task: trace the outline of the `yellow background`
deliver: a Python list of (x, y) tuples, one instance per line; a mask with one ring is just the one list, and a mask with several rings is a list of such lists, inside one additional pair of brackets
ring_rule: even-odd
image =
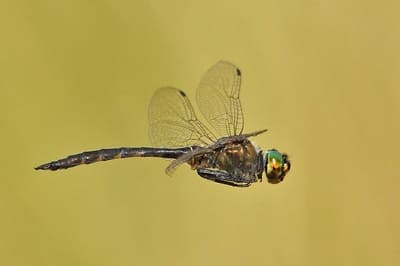
[[(400, 146), (400, 5), (394, 1), (297, 1), (293, 0), (275, 1), (47, 1), (5, 0), (0, 5), (0, 126), (1, 130), (0, 227), (0, 265), (400, 265), (400, 175), (398, 165)], [(253, 139), (265, 149), (275, 147), (290, 154), (293, 169), (280, 185), (256, 184), (247, 189), (232, 188), (204, 180), (184, 165), (170, 178), (163, 173), (168, 162), (160, 159), (128, 159), (82, 166), (65, 171), (33, 171), (34, 166), (78, 152), (106, 147), (149, 145), (147, 134), (147, 104), (156, 88), (167, 85), (183, 88), (193, 100), (198, 82), (205, 71), (220, 59), (232, 61), (241, 68), (243, 75), (242, 99), (246, 120), (246, 132), (267, 128), (268, 132)]]

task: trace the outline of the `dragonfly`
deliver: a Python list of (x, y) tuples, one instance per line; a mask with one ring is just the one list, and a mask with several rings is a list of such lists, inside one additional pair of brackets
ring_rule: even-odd
[(170, 175), (179, 165), (188, 164), (201, 177), (214, 182), (237, 187), (247, 187), (256, 182), (261, 182), (264, 171), (269, 183), (276, 184), (282, 181), (291, 168), (291, 164), (287, 154), (280, 152), (276, 149), (263, 150), (249, 139), (267, 131), (266, 129), (244, 134), (244, 119), (240, 96), (242, 73), (238, 67), (228, 61), (219, 61), (208, 70), (203, 76), (196, 91), (196, 101), (204, 122), (199, 119), (186, 93), (179, 89), (172, 87), (162, 87), (155, 92), (150, 102), (148, 110), (149, 136), (152, 145), (148, 147), (131, 147), (109, 148), (83, 152), (37, 166), (35, 170), (55, 170), (71, 168), (79, 165), (121, 158), (136, 157), (154, 157), (172, 159), (165, 171)]

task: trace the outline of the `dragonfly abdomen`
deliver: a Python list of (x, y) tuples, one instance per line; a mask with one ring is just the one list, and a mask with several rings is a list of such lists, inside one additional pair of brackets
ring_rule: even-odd
[(115, 159), (133, 157), (155, 157), (175, 159), (192, 149), (188, 147), (173, 149), (161, 148), (139, 147), (122, 147), (120, 148), (114, 148), (83, 152), (78, 154), (68, 156), (68, 157), (41, 165), (35, 168), (37, 170), (54, 170), (65, 169), (84, 164), (90, 164), (95, 162), (104, 161)]

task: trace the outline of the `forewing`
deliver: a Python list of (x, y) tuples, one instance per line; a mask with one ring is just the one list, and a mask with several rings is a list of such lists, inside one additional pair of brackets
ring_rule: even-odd
[(189, 99), (183, 91), (172, 87), (163, 87), (156, 91), (151, 100), (149, 107), (149, 135), (152, 145), (156, 147), (182, 147), (195, 145), (204, 146), (216, 141), (215, 137), (197, 118)]
[(244, 121), (240, 99), (241, 75), (240, 69), (231, 63), (224, 61), (220, 61), (210, 68), (205, 74), (201, 80), (198, 88), (196, 97), (199, 108), (201, 112), (210, 124), (217, 132), (221, 136), (230, 136), (239, 135), (243, 132)]

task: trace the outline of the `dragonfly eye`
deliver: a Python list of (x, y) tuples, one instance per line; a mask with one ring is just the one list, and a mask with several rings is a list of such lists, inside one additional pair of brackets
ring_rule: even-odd
[(291, 165), (287, 155), (283, 154), (278, 151), (274, 149), (272, 149), (267, 151), (266, 155), (265, 170), (268, 182), (274, 184), (280, 183), (284, 178), (286, 174), (290, 169)]

